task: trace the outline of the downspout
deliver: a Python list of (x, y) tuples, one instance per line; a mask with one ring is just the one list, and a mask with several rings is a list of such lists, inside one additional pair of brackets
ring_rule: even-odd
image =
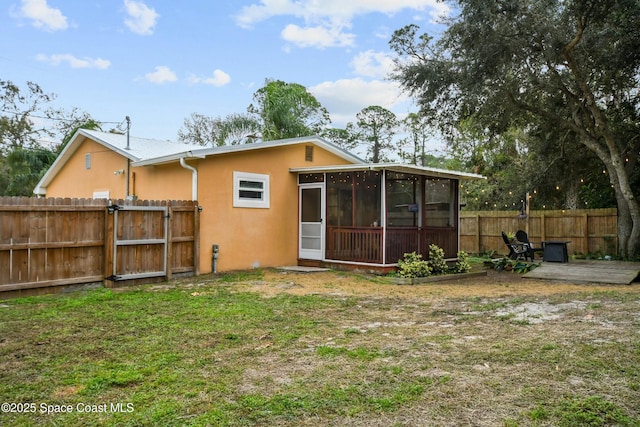
[(192, 173), (192, 200), (197, 202), (198, 198), (198, 173), (196, 168), (186, 163), (185, 158), (181, 156), (180, 161), (180, 165), (184, 168), (191, 171)]

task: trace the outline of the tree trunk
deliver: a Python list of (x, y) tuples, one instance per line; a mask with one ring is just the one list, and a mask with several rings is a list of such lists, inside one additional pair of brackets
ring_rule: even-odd
[[(625, 169), (620, 153), (613, 137), (609, 131), (605, 121), (601, 120), (599, 124), (602, 131), (602, 135), (606, 142), (607, 151), (608, 155), (606, 165), (610, 175), (610, 180), (614, 188), (618, 207), (618, 230), (619, 254), (625, 258), (634, 259), (638, 254), (638, 247), (640, 239), (640, 206), (632, 191), (629, 179), (629, 175)], [(596, 117), (597, 124), (599, 117)]]
[[(627, 173), (617, 154), (617, 150), (613, 149), (608, 150), (584, 132), (581, 141), (586, 147), (594, 152), (604, 164), (614, 190), (618, 211), (618, 254), (625, 258), (634, 259), (638, 254), (638, 246), (640, 238), (640, 207), (631, 190)], [(610, 144), (608, 148), (613, 147)]]
[[(622, 256), (630, 259), (634, 259), (639, 255), (638, 249), (640, 238), (640, 208), (637, 201), (634, 197), (628, 182), (628, 176), (625, 172), (623, 166), (618, 166), (614, 164), (614, 168), (617, 169), (620, 185), (616, 186), (616, 197), (618, 204), (618, 227), (619, 251)], [(622, 175), (620, 175), (620, 169), (622, 169)]]
[(574, 180), (570, 180), (566, 189), (565, 194), (565, 204), (564, 202), (565, 209), (574, 210), (578, 208), (578, 185)]
[(630, 185), (629, 176), (622, 161), (619, 148), (606, 120), (606, 115), (601, 110), (591, 89), (584, 78), (582, 73), (571, 55), (571, 50), (578, 44), (582, 37), (584, 28), (584, 20), (578, 20), (578, 32), (575, 37), (564, 49), (563, 55), (572, 73), (584, 99), (584, 110), (581, 103), (579, 108), (573, 112), (573, 119), (582, 142), (586, 147), (595, 152), (605, 165), (609, 173), (610, 181), (614, 187), (618, 210), (618, 236), (619, 254), (623, 257), (633, 259), (637, 256), (640, 237), (640, 206), (635, 198)]

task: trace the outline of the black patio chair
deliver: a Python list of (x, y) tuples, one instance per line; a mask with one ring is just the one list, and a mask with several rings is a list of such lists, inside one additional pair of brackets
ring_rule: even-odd
[(505, 244), (509, 250), (508, 257), (513, 260), (518, 260), (522, 258), (526, 261), (529, 254), (529, 249), (522, 244), (516, 241), (511, 241), (503, 230), (502, 235)]
[(527, 249), (528, 253), (528, 257), (533, 261), (535, 257), (535, 253), (543, 253), (544, 249), (541, 247), (535, 247), (534, 243), (530, 242), (527, 234), (524, 230), (518, 230), (515, 235), (518, 242), (522, 243), (525, 248)]

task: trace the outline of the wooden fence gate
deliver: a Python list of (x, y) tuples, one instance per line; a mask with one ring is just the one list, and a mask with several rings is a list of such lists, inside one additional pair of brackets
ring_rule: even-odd
[(138, 279), (167, 276), (168, 240), (168, 222), (169, 218), (167, 206), (126, 206), (110, 205), (107, 209), (113, 217), (113, 250), (111, 259), (112, 273), (106, 280), (115, 281)]

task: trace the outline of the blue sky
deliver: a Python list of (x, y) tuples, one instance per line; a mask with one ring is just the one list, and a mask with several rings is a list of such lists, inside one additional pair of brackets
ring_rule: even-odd
[(434, 34), (443, 29), (434, 23), (438, 16), (448, 13), (446, 6), (434, 0), (277, 0), (200, 1), (150, 0), (3, 0), (0, 12), (0, 79), (9, 80), (23, 88), (28, 80), (37, 83), (47, 92), (58, 96), (51, 106), (86, 111), (99, 121), (120, 123), (128, 114), (132, 122), (131, 134), (141, 137), (174, 140), (185, 119), (193, 112), (215, 117), (245, 112), (254, 92), (269, 78), (302, 84), (330, 111), (333, 127), (344, 127), (361, 109), (370, 105), (380, 105), (403, 117), (416, 108), (395, 83), (386, 79), (392, 64), (388, 42), (394, 30), (413, 23)]

